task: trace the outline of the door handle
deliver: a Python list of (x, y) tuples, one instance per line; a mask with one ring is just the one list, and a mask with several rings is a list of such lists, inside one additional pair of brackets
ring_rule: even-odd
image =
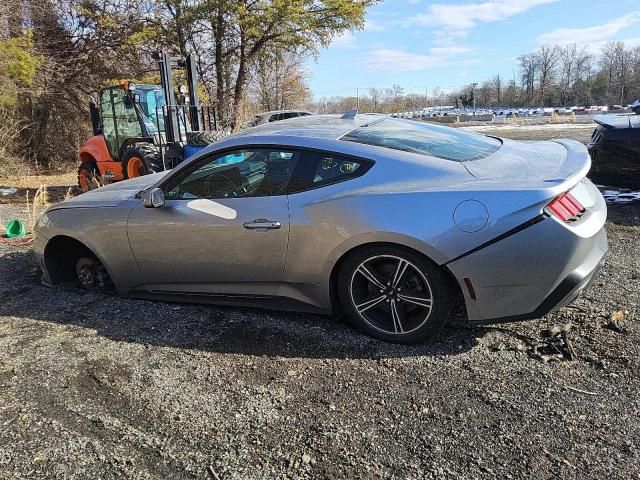
[(278, 221), (274, 221), (262, 219), (257, 219), (253, 221), (243, 223), (243, 227), (247, 229), (280, 229), (282, 224)]

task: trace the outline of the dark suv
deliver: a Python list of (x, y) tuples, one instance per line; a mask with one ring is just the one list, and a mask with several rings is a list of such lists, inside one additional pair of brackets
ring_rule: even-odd
[(598, 125), (594, 131), (591, 139), (587, 146), (592, 159), (592, 168), (589, 175), (596, 183), (636, 187), (640, 185), (640, 117), (625, 115), (612, 115), (605, 117), (600, 117), (594, 120)]

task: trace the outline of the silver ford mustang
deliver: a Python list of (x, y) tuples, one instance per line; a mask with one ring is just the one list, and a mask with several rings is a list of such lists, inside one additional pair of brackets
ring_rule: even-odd
[(250, 129), (212, 145), (173, 170), (107, 186), (52, 206), (37, 223), (35, 247), (46, 285), (73, 282), (90, 289), (115, 289), (120, 295), (161, 300), (235, 304), (326, 313), (343, 313), (359, 329), (382, 340), (410, 343), (432, 336), (443, 326), (456, 303), (462, 302), (469, 320), (481, 322), (539, 317), (570, 302), (584, 289), (602, 264), (607, 250), (605, 201), (586, 176), (591, 163), (585, 146), (570, 140), (522, 143), (419, 122), (376, 115), (302, 117)]

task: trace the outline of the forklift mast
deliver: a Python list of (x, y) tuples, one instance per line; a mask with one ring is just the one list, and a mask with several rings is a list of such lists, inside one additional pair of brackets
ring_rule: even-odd
[(183, 159), (184, 153), (181, 141), (179, 117), (181, 109), (177, 104), (173, 84), (172, 70), (174, 67), (186, 70), (189, 105), (189, 120), (192, 132), (200, 130), (199, 111), (199, 100), (196, 81), (195, 66), (195, 60), (190, 54), (184, 59), (177, 57), (173, 57), (166, 51), (162, 51), (158, 59), (160, 74), (160, 79), (166, 103), (165, 133), (166, 139), (166, 150), (161, 152), (165, 168), (172, 168)]
[(188, 89), (189, 91), (190, 105), (189, 109), (191, 126), (193, 131), (199, 131), (201, 128), (199, 114), (200, 116), (199, 107), (200, 107), (199, 100), (199, 96), (197, 88), (196, 71), (196, 67), (195, 60), (191, 54), (188, 54), (186, 58), (185, 65), (187, 76)]

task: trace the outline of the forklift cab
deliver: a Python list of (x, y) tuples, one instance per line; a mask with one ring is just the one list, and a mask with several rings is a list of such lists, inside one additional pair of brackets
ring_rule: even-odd
[[(79, 153), (80, 163), (78, 181), (81, 191), (87, 191), (99, 185), (173, 168), (183, 160), (219, 138), (215, 129), (216, 123), (215, 110), (200, 107), (195, 75), (195, 61), (190, 55), (185, 59), (172, 57), (165, 51), (157, 56), (160, 73), (160, 85), (138, 84), (127, 82), (101, 90), (97, 100), (92, 99), (90, 109), (94, 135), (81, 146)], [(172, 71), (174, 67), (185, 71), (187, 84), (180, 87), (178, 96), (174, 93)], [(208, 129), (202, 131), (199, 125), (208, 125)]]
[[(135, 84), (129, 83), (123, 87), (117, 86), (106, 88), (101, 91), (99, 103), (100, 131), (94, 132), (96, 134), (102, 133), (111, 156), (115, 161), (119, 159), (122, 147), (127, 143), (147, 139), (157, 145), (164, 144), (166, 135), (165, 120), (166, 103), (163, 89), (158, 85)], [(185, 134), (191, 131), (190, 121), (181, 111), (177, 111), (179, 127), (179, 141), (185, 141)]]

